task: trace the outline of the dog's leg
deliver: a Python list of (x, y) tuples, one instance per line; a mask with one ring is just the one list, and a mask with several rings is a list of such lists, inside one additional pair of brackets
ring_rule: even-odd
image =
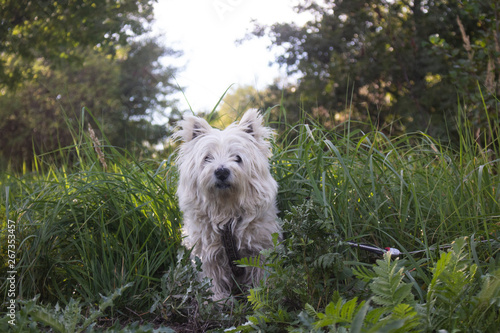
[(233, 282), (231, 278), (231, 272), (229, 268), (227, 260), (222, 252), (218, 252), (213, 260), (205, 260), (202, 265), (202, 269), (205, 275), (212, 279), (212, 290), (214, 294), (213, 299), (216, 300), (220, 300), (229, 297), (232, 289)]

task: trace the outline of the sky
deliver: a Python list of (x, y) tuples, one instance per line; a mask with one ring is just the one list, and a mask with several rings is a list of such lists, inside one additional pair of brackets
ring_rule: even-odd
[(176, 60), (164, 59), (164, 64), (172, 64), (183, 68), (176, 77), (178, 84), (184, 88), (185, 97), (178, 95), (180, 106), (187, 109), (189, 104), (195, 112), (212, 110), (227, 88), (248, 85), (252, 85), (259, 89), (263, 89), (277, 78), (286, 79), (285, 72), (276, 65), (270, 67), (269, 63), (275, 60), (276, 50), (269, 50), (270, 40), (266, 38), (254, 39), (236, 46), (235, 41), (244, 37), (253, 28), (252, 18), (261, 24), (271, 24), (279, 22), (294, 22), (301, 25), (311, 18), (304, 14), (298, 14), (292, 9), (297, 1), (289, 0), (159, 0), (155, 7), (155, 17), (154, 32), (161, 35), (166, 46), (182, 51), (184, 55)]

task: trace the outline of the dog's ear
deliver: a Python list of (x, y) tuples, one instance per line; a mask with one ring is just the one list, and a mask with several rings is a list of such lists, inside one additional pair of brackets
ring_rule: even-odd
[(256, 140), (261, 140), (269, 138), (272, 134), (271, 130), (263, 125), (263, 118), (261, 114), (255, 109), (248, 109), (243, 116), (238, 125), (239, 128), (245, 132), (250, 134), (255, 137)]
[(185, 116), (183, 120), (178, 123), (178, 128), (175, 134), (174, 133), (174, 138), (177, 139), (181, 138), (184, 142), (188, 142), (198, 137), (207, 133), (212, 130), (211, 126), (209, 125), (207, 121), (201, 118), (193, 116)]

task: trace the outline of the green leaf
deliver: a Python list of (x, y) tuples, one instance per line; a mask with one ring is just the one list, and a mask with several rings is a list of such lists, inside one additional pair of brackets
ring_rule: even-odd
[(373, 300), (376, 304), (387, 307), (387, 311), (391, 311), (394, 307), (403, 302), (409, 302), (413, 301), (413, 295), (411, 294), (412, 284), (402, 282), (404, 275), (404, 265), (397, 259), (392, 262), (390, 253), (386, 253), (383, 260), (377, 260), (376, 265), (373, 270), (376, 275), (373, 279), (369, 286), (373, 293), (374, 293)]
[(361, 333), (364, 321), (370, 306), (369, 307), (369, 302), (362, 302), (361, 304), (361, 308), (357, 312), (355, 316), (352, 320), (351, 331), (349, 332), (354, 333)]
[(308, 315), (312, 317), (316, 317), (318, 313), (316, 311), (309, 303), (306, 303), (304, 307), (305, 310)]
[(45, 325), (49, 326), (55, 330), (61, 333), (67, 333), (71, 332), (67, 330), (63, 321), (60, 321), (60, 319), (52, 313), (45, 309), (39, 306), (37, 306), (29, 313), (35, 320), (44, 324)]

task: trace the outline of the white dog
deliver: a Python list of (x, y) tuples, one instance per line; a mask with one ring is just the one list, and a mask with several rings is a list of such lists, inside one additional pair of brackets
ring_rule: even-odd
[(174, 137), (182, 139), (177, 160), (179, 179), (177, 193), (184, 220), (185, 246), (194, 249), (192, 253), (202, 259), (202, 270), (213, 282), (214, 299), (221, 299), (229, 296), (232, 290), (239, 285), (253, 284), (262, 278), (261, 269), (247, 267), (243, 268), (235, 265), (233, 261), (241, 258), (258, 256), (260, 251), (272, 247), (272, 234), (281, 232), (276, 220), (277, 214), (276, 202), (277, 184), (270, 174), (268, 159), (271, 153), (269, 140), (273, 133), (271, 129), (263, 126), (262, 116), (255, 110), (249, 110), (243, 116), (240, 122), (231, 124), (224, 130), (213, 129), (203, 118), (187, 116), (179, 124), (179, 128)]

